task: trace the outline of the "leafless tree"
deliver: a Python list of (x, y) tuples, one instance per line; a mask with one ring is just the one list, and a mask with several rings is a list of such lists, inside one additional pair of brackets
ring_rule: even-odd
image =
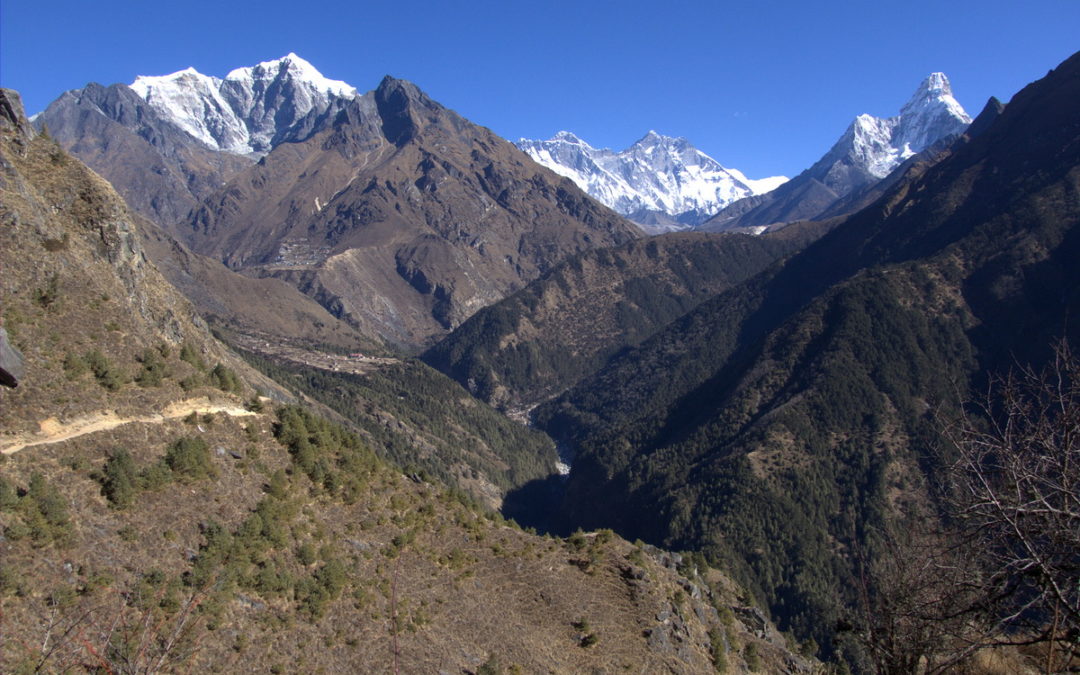
[(159, 606), (160, 594), (149, 602), (138, 602), (137, 594), (104, 588), (97, 596), (60, 604), (48, 599), (40, 611), (33, 612), (39, 620), (32, 623), (40, 632), (40, 643), (18, 642), (10, 645), (9, 658), (20, 664), (21, 672), (99, 672), (114, 675), (148, 675), (172, 671), (191, 662), (205, 633), (202, 619), (197, 610), (206, 593), (198, 591), (186, 596), (175, 611), (165, 612)]
[(1080, 656), (1080, 363), (1064, 341), (1055, 347), (1055, 358), (1044, 370), (1022, 369), (992, 383), (985, 400), (945, 431), (956, 455), (950, 471), (953, 519), (973, 560), (985, 573), (982, 602), (993, 609), (997, 618), (992, 628), (998, 643), (1044, 642), (1047, 646), (1046, 672), (1067, 668)]
[(955, 671), (990, 640), (988, 606), (984, 601), (985, 579), (978, 565), (973, 565), (954, 533), (946, 532), (936, 522), (932, 527), (925, 522), (893, 523), (876, 538), (878, 542), (872, 559), (861, 561), (859, 580), (859, 612), (850, 628), (856, 641), (861, 645), (868, 667), (880, 675), (931, 675)]
[(878, 549), (861, 564), (859, 613), (850, 626), (873, 670), (880, 674), (952, 672), (963, 667), (974, 653), (986, 647), (1046, 645), (1045, 673), (1080, 670), (1080, 362), (1063, 342), (1056, 346), (1055, 357), (1044, 370), (1024, 368), (992, 381), (986, 395), (943, 426), (945, 442), (941, 453), (946, 499), (941, 517), (928, 516), (890, 525), (878, 538)]

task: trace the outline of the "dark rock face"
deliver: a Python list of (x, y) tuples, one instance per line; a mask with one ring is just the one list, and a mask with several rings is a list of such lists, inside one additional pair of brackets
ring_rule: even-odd
[(1000, 100), (992, 96), (987, 102), (983, 109), (966, 131), (966, 135), (972, 139), (980, 135), (991, 126), (994, 121), (1004, 112), (1005, 106)]
[(387, 76), (375, 91), (375, 98), (379, 115), (382, 121), (381, 127), (383, 135), (387, 141), (399, 147), (403, 146), (414, 137), (418, 130), (417, 125), (410, 113), (411, 104), (414, 100), (430, 110), (430, 102), (420, 98), (420, 94), (412, 84), (396, 80)]
[(16, 91), (8, 89), (0, 89), (0, 128), (12, 131), (21, 142), (29, 141), (35, 135), (33, 127), (26, 120), (24, 108), (20, 96)]
[(20, 380), (24, 377), (25, 366), (22, 354), (10, 342), (4, 329), (0, 327), (0, 385), (13, 388), (18, 386)]

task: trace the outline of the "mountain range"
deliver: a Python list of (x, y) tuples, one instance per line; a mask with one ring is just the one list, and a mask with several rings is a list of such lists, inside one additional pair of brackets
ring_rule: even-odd
[(1043, 365), (1054, 358), (1050, 346), (1057, 336), (1078, 337), (1069, 317), (1080, 295), (1080, 276), (1075, 265), (1080, 217), (1080, 109), (1075, 104), (1080, 60), (1077, 55), (1020, 92), (1003, 108), (991, 104), (967, 133), (928, 162), (914, 164), (878, 199), (855, 214), (839, 219), (824, 236), (750, 279), (712, 297), (533, 412), (533, 421), (572, 449), (573, 468), (556, 508), (566, 527), (607, 527), (668, 546), (707, 550), (765, 597), (783, 627), (828, 640), (831, 623), (845, 616), (836, 599), (851, 603), (858, 562), (844, 551), (872, 548), (874, 535), (892, 521), (931, 519), (947, 446), (941, 428), (959, 414), (965, 391), (985, 391), (987, 380), (1020, 364)]
[[(815, 166), (766, 193), (681, 140), (650, 133), (625, 153), (597, 150), (567, 132), (515, 146), (439, 104), (410, 82), (388, 77), (364, 95), (292, 55), (216, 78), (188, 72), (66, 92), (28, 127), (13, 92), (0, 94), (4, 329), (27, 363), (16, 390), (0, 389), (0, 444), (15, 459), (0, 466), (0, 602), (13, 606), (22, 644), (41, 645), (40, 615), (96, 617), (101, 568), (116, 570), (126, 599), (156, 596), (161, 602), (121, 605), (124, 625), (186, 625), (184, 604), (207, 603), (206, 665), (246, 658), (273, 668), (329, 669), (405, 659), (418, 670), (510, 671), (725, 670), (809, 673), (815, 666), (793, 649), (866, 673), (883, 653), (867, 617), (895, 618), (872, 571), (890, 567), (894, 532), (937, 531), (951, 520), (949, 424), (980, 417), (965, 399), (1013, 371), (1053, 364), (1055, 339), (1076, 339), (1080, 205), (1080, 54), (971, 121), (939, 72), (929, 76), (895, 118), (859, 117)], [(982, 604), (964, 621), (987, 632), (961, 656), (978, 673), (984, 636), (1015, 638), (1006, 615)], [(1024, 618), (1065, 651), (1054, 608), (1032, 603)], [(1026, 589), (1035, 578), (996, 570), (977, 552), (964, 562), (981, 576)], [(13, 582), (9, 559), (73, 593), (53, 595)], [(1003, 649), (1012, 673), (1042, 669), (1047, 653)], [(696, 227), (647, 237), (625, 214), (653, 229)], [(165, 546), (137, 544), (166, 527)], [(538, 538), (502, 518), (566, 539)], [(68, 540), (78, 553), (40, 556)], [(954, 646), (946, 635), (920, 660)], [(84, 157), (129, 204), (73, 156)], [(765, 613), (796, 639), (778, 638)], [(614, 199), (623, 215), (585, 190)]]
[(91, 86), (64, 94), (34, 121), (113, 184), (132, 205), (193, 251), (211, 257), (248, 276), (275, 277), (293, 285), (354, 328), (398, 346), (417, 349), (450, 330), (474, 312), (525, 285), (568, 255), (589, 248), (621, 243), (641, 235), (637, 227), (588, 198), (569, 181), (544, 170), (509, 143), (431, 100), (411, 83), (387, 77), (378, 88), (361, 96), (342, 84), (327, 80), (292, 54), (280, 60), (236, 70), (220, 81), (189, 70), (159, 78), (139, 78), (133, 85)]
[(716, 665), (810, 669), (812, 662), (786, 649), (783, 636), (719, 574), (696, 574), (678, 556), (600, 532), (562, 543), (527, 532), (413, 471), (410, 476), (379, 458), (365, 439), (316, 413), (317, 407), (258, 373), (210, 333), (193, 308), (158, 272), (139, 241), (142, 222), (101, 178), (29, 126), (16, 93), (0, 88), (0, 253), (4, 328), (26, 361), (17, 389), (0, 388), (0, 599), (6, 620), (0, 654), (6, 672), (183, 672), (187, 671), (354, 672), (401, 672), (610, 671), (634, 664), (654, 671), (705, 672)]
[(884, 179), (904, 161), (942, 141), (958, 134), (972, 121), (953, 95), (947, 76), (935, 72), (926, 78), (896, 116), (881, 119), (867, 114), (859, 115), (832, 148), (817, 162), (791, 182), (780, 176), (751, 181), (736, 169), (724, 168), (720, 163), (693, 147), (686, 139), (666, 137), (652, 131), (623, 152), (594, 148), (570, 132), (563, 131), (546, 141), (522, 139), (516, 143), (536, 161), (569, 178), (595, 198), (653, 233), (693, 228), (715, 231), (744, 228), (759, 233), (762, 227), (817, 217), (848, 195)]
[(781, 176), (751, 181), (736, 169), (726, 169), (713, 159), (695, 148), (686, 139), (664, 136), (651, 131), (627, 149), (617, 153), (607, 149), (596, 149), (570, 132), (563, 131), (546, 141), (521, 139), (516, 144), (539, 163), (572, 180), (590, 195), (653, 233), (690, 228), (702, 222), (725, 206), (741, 198), (766, 192), (787, 180)]
[(239, 154), (263, 155), (287, 138), (296, 138), (300, 133), (297, 128), (308, 117), (315, 119), (325, 114), (335, 103), (357, 97), (357, 90), (346, 83), (325, 78), (308, 62), (291, 53), (283, 58), (233, 70), (222, 79), (201, 74), (191, 68), (165, 76), (140, 76), (129, 87), (164, 118), (211, 148)]
[[(799, 220), (818, 218), (832, 210), (836, 216), (836, 206), (845, 204), (845, 199), (873, 186), (887, 177), (905, 161), (941, 143), (945, 145), (963, 131), (972, 120), (952, 94), (951, 84), (943, 73), (933, 73), (926, 78), (896, 116), (879, 118), (866, 114), (859, 115), (827, 153), (812, 166), (774, 191), (732, 203), (701, 225), (702, 230), (717, 231), (745, 228), (758, 232), (767, 227)], [(849, 213), (856, 209), (849, 207), (840, 211)]]

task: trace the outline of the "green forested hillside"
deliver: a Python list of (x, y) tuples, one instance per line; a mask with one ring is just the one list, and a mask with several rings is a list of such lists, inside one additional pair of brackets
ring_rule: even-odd
[(1052, 337), (1072, 333), (1080, 283), (1080, 233), (1080, 57), (1075, 57), (1018, 94), (987, 131), (955, 147), (940, 162), (911, 174), (882, 198), (776, 269), (715, 297), (556, 400), (537, 409), (537, 422), (554, 435), (574, 442), (577, 453), (562, 508), (564, 525), (611, 526), (626, 534), (677, 547), (698, 548), (736, 568), (788, 627), (827, 645), (838, 610), (851, 595), (856, 552), (873, 547), (868, 531), (888, 517), (915, 512), (930, 503), (941, 421), (985, 374), (1048, 358)]
[(613, 355), (640, 342), (708, 298), (754, 275), (812, 239), (828, 226), (800, 225), (779, 236), (713, 235), (698, 233), (671, 234), (579, 254), (513, 296), (480, 311), (424, 355), (424, 360), (464, 385), (482, 399), (504, 407), (529, 406), (563, 390), (602, 367)]
[(324, 404), (361, 428), (384, 458), (409, 472), (421, 472), (497, 506), (504, 492), (553, 473), (557, 459), (552, 441), (541, 432), (519, 425), (468, 394), (458, 384), (419, 361), (405, 360), (362, 375), (332, 372), (248, 355), (252, 363), (274, 378)]

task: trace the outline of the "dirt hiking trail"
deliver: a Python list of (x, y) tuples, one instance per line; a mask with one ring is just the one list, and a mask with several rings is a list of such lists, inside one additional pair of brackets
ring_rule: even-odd
[(36, 433), (27, 433), (10, 436), (0, 436), (0, 453), (10, 455), (29, 447), (60, 442), (96, 432), (110, 430), (126, 424), (137, 423), (148, 423), (159, 424), (166, 421), (187, 416), (192, 413), (201, 414), (225, 413), (231, 416), (252, 416), (257, 414), (240, 406), (213, 402), (207, 396), (177, 401), (165, 407), (161, 412), (147, 416), (126, 418), (121, 417), (114, 411), (108, 410), (81, 416), (62, 423), (55, 417), (47, 418), (39, 423), (40, 430)]

